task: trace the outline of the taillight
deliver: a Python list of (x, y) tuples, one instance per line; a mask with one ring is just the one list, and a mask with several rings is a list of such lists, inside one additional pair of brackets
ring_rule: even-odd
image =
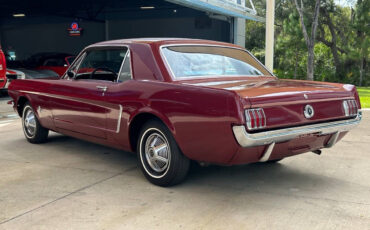
[(266, 127), (266, 117), (263, 109), (262, 108), (259, 108), (255, 109), (249, 109), (245, 110), (246, 119), (246, 123), (248, 130), (252, 130), (259, 129)]
[(344, 100), (343, 103), (343, 107), (345, 114), (345, 116), (356, 116), (358, 113), (358, 106), (356, 100)]

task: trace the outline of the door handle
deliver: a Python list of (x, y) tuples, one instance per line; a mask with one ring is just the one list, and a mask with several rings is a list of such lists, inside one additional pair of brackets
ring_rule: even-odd
[(108, 91), (107, 90), (107, 86), (96, 86), (96, 88), (103, 91), (104, 92)]
[(105, 92), (106, 92), (108, 87), (106, 86), (96, 86), (96, 88), (102, 91), (102, 96), (105, 96)]

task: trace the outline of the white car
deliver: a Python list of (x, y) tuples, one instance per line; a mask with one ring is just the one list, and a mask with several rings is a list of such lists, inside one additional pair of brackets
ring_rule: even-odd
[(26, 76), (24, 72), (17, 70), (12, 69), (8, 69), (7, 68), (6, 73), (7, 82), (4, 88), (5, 89), (7, 89), (11, 81), (17, 79), (26, 79)]

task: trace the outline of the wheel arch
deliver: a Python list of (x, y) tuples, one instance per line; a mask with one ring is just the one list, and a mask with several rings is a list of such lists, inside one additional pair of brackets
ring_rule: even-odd
[(170, 131), (174, 137), (174, 135), (175, 131), (169, 120), (162, 116), (156, 113), (150, 112), (140, 112), (133, 116), (129, 123), (129, 139), (131, 150), (136, 153), (136, 148), (139, 137), (139, 134), (142, 127), (147, 121), (152, 120), (157, 120), (164, 124)]
[(30, 98), (28, 98), (25, 96), (20, 96), (17, 101), (17, 111), (19, 116), (22, 117), (23, 111), (23, 109), (25, 105), (27, 102), (30, 103), (31, 103), (29, 99)]

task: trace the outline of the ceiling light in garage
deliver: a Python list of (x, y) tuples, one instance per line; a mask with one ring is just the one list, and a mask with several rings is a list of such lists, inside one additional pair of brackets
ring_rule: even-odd
[(143, 10), (149, 9), (153, 9), (156, 7), (152, 6), (143, 6), (139, 8)]
[(25, 17), (26, 15), (22, 13), (17, 13), (12, 15), (14, 16), (12, 17)]

